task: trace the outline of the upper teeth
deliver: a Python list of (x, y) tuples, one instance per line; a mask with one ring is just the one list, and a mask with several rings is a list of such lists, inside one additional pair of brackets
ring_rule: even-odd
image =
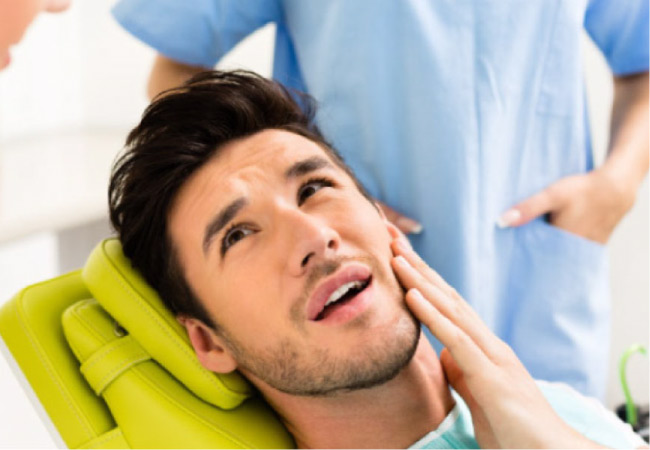
[(331, 294), (324, 306), (327, 307), (328, 305), (337, 301), (347, 293), (351, 289), (359, 289), (363, 286), (363, 282), (359, 281), (352, 281), (342, 285)]

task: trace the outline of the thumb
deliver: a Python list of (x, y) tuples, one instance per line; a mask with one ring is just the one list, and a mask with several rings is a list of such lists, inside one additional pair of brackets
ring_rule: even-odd
[(461, 396), (471, 410), (472, 408), (471, 404), (476, 404), (476, 403), (468, 388), (462, 371), (447, 348), (444, 348), (440, 354), (440, 360), (449, 383), (456, 392)]
[(447, 348), (445, 348), (441, 351), (440, 360), (449, 383), (453, 388), (461, 397), (469, 409), (477, 440), (482, 448), (498, 448), (498, 442), (493, 433), (488, 420), (482, 408), (476, 401), (467, 385), (466, 380), (462, 371), (455, 361)]
[(556, 209), (557, 202), (551, 194), (549, 189), (545, 189), (512, 207), (502, 214), (497, 221), (497, 226), (500, 228), (515, 227), (523, 225), (538, 217)]

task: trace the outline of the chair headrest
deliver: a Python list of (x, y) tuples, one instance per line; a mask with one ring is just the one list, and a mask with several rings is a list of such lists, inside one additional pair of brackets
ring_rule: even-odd
[(198, 360), (185, 331), (170, 311), (166, 308), (158, 295), (132, 266), (130, 262), (123, 253), (119, 240), (113, 238), (102, 241), (92, 252), (82, 272), (83, 279), (89, 290), (106, 311), (125, 328), (152, 357), (197, 396), (207, 402), (224, 409), (233, 409), (242, 403), (251, 393), (250, 387), (245, 379), (238, 373), (216, 374), (204, 368)]

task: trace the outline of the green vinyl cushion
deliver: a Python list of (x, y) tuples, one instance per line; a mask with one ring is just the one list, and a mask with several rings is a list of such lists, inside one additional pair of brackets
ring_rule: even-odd
[(293, 446), (292, 440), (268, 406), (258, 397), (251, 397), (233, 410), (223, 410), (203, 401), (190, 392), (174, 377), (156, 362), (130, 334), (123, 332), (116, 322), (95, 300), (91, 299), (77, 302), (66, 310), (63, 316), (63, 327), (70, 346), (81, 363), (81, 370), (95, 391), (99, 392), (109, 406), (122, 438), (131, 448), (280, 448)]
[(84, 269), (27, 287), (0, 308), (0, 334), (65, 443), (69, 448), (287, 448), (295, 445), (290, 435), (272, 410), (259, 395), (255, 395), (240, 374), (220, 376), (206, 370), (198, 363), (184, 330), (122, 254), (120, 243), (115, 238), (100, 242), (90, 257)]
[(107, 239), (97, 246), (91, 254), (82, 272), (83, 280), (93, 296), (111, 316), (115, 318), (140, 344), (154, 359), (199, 397), (209, 403), (224, 409), (237, 407), (250, 393), (250, 389), (246, 381), (237, 373), (222, 375), (207, 370), (198, 361), (184, 329), (162, 302), (157, 294), (132, 267), (130, 261), (122, 254), (120, 242), (116, 239)]
[[(115, 422), (104, 400), (93, 393), (79, 370), (79, 364), (67, 343), (61, 325), (62, 314), (70, 306), (81, 300), (89, 298), (90, 294), (82, 281), (80, 270), (26, 287), (0, 308), (0, 335), (65, 443), (69, 448), (80, 448), (97, 437), (115, 428)], [(112, 447), (121, 447), (114, 443)]]

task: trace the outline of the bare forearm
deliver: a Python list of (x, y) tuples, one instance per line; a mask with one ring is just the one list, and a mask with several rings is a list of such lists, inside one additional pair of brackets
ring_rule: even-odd
[(603, 166), (603, 168), (633, 199), (640, 184), (647, 174), (649, 165), (649, 132), (648, 128), (649, 114), (649, 77), (647, 72), (640, 74), (623, 77), (616, 77), (614, 81), (614, 99), (611, 122), (611, 131), (608, 156)]
[(208, 69), (203, 67), (187, 65), (173, 60), (161, 55), (157, 55), (149, 79), (147, 90), (149, 98), (152, 99), (158, 94), (164, 90), (172, 88), (181, 84), (193, 75)]

